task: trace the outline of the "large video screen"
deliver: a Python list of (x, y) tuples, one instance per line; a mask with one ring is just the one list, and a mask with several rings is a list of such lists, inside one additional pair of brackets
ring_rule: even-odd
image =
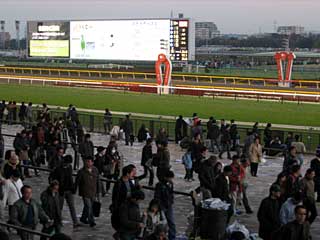
[(188, 60), (188, 20), (181, 23), (169, 19), (143, 20), (139, 20), (119, 20), (97, 21), (71, 21), (70, 26), (70, 58), (77, 59), (123, 60), (134, 60), (155, 61), (160, 53), (164, 53), (173, 60)]
[(67, 21), (33, 21), (28, 23), (27, 27), (28, 35), (28, 57), (62, 57), (69, 58), (69, 53), (70, 23)]

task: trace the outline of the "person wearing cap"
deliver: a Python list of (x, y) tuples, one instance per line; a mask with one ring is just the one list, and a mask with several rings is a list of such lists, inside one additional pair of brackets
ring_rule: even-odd
[(79, 196), (82, 197), (84, 205), (82, 215), (80, 221), (85, 224), (90, 224), (90, 227), (94, 227), (96, 225), (93, 214), (93, 203), (94, 199), (98, 197), (99, 193), (99, 173), (97, 168), (93, 166), (93, 157), (85, 157), (85, 164), (83, 168), (79, 170), (76, 178), (75, 189), (79, 188)]
[(280, 227), (280, 219), (279, 215), (280, 209), (280, 205), (278, 200), (281, 194), (281, 190), (279, 185), (275, 184), (273, 184), (270, 188), (269, 192), (270, 192), (269, 196), (262, 200), (257, 215), (259, 223), (259, 237), (260, 237), (265, 240), (271, 240), (273, 235), (273, 232), (277, 231)]
[(60, 183), (59, 190), (59, 205), (62, 211), (64, 203), (64, 200), (66, 200), (70, 213), (73, 223), (73, 227), (75, 228), (79, 226), (79, 225), (75, 208), (74, 197), (74, 188), (75, 188), (72, 174), (73, 174), (72, 164), (73, 160), (71, 155), (66, 155), (63, 159), (63, 164), (60, 166), (54, 169), (54, 171), (50, 174), (49, 178), (49, 182), (51, 182), (55, 180), (59, 182)]
[(315, 190), (317, 193), (317, 202), (320, 202), (320, 144), (317, 148), (316, 152), (316, 156), (315, 158), (311, 160), (310, 168), (314, 170), (315, 172), (314, 182), (315, 184)]

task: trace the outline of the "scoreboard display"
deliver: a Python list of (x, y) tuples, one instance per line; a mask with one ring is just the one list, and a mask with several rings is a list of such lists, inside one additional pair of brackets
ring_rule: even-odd
[(70, 25), (68, 21), (43, 21), (39, 22), (33, 21), (27, 23), (28, 50), (28, 57), (62, 57), (69, 58), (69, 41)]
[(188, 40), (189, 36), (189, 22), (190, 21), (186, 20), (176, 19), (178, 20), (171, 20), (170, 23), (170, 57), (172, 61), (187, 61), (189, 56), (189, 52), (188, 48), (189, 42)]
[(28, 57), (60, 57), (73, 59), (96, 60), (116, 60), (149, 61), (155, 61), (160, 53), (164, 54), (173, 61), (186, 61), (190, 58), (189, 47), (189, 28), (190, 24), (188, 19), (130, 19), (126, 20), (106, 20), (52, 21), (36, 21), (28, 22), (27, 26), (28, 30)]

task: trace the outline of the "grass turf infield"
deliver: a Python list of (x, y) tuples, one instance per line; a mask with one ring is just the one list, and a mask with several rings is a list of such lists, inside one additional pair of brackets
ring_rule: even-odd
[(310, 104), (284, 103), (261, 101), (260, 102), (249, 100), (216, 99), (201, 97), (172, 95), (162, 96), (152, 94), (128, 93), (97, 89), (79, 88), (44, 86), (16, 85), (0, 84), (0, 96), (7, 101), (13, 100), (19, 102), (23, 101), (28, 102), (40, 103), (45, 102), (51, 105), (67, 106), (71, 103), (81, 108), (95, 109), (102, 110), (109, 107), (112, 111), (132, 112), (150, 114), (176, 116), (176, 115), (191, 116), (195, 112), (204, 119), (213, 116), (217, 119), (223, 118), (246, 122), (270, 122), (276, 124), (298, 125), (305, 126), (320, 126), (320, 113), (318, 104)]

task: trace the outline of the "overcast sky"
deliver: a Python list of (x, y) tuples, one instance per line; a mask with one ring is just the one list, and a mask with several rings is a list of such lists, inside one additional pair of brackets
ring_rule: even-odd
[(157, 0), (79, 0), (0, 0), (0, 20), (6, 20), (6, 30), (13, 32), (15, 19), (23, 21), (30, 20), (83, 19), (105, 19), (128, 18), (163, 18), (170, 17), (171, 10), (176, 17), (178, 13), (183, 12), (185, 17), (189, 17), (196, 21), (211, 21), (215, 22), (222, 33), (247, 33), (272, 32), (274, 28), (274, 22), (278, 25), (301, 25), (305, 27), (307, 31), (320, 31), (319, 11), (320, 9), (320, 0)]

